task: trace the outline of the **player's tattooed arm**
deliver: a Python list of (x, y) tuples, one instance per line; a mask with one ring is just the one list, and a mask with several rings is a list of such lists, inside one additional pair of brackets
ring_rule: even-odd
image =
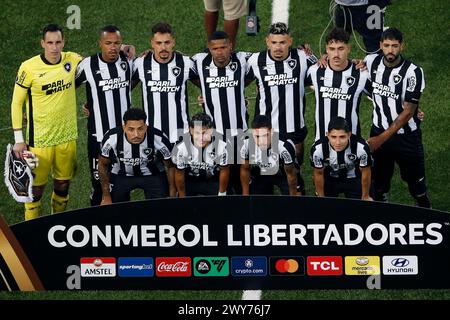
[(184, 170), (176, 168), (175, 169), (175, 183), (178, 194), (179, 197), (181, 198), (185, 197), (185, 174)]
[(297, 176), (296, 169), (293, 163), (288, 165), (284, 165), (284, 169), (286, 173), (288, 185), (289, 187), (289, 194), (292, 195), (297, 195)]
[(418, 106), (419, 105), (409, 102), (404, 101), (403, 106), (403, 110), (393, 122), (388, 129), (381, 134), (370, 138), (367, 141), (370, 147), (371, 152), (373, 152), (379, 148), (383, 143), (396, 133), (400, 129), (407, 124), (407, 123), (415, 113)]
[(324, 169), (320, 169), (314, 168), (313, 171), (313, 179), (316, 190), (316, 195), (320, 197), (324, 197), (325, 196), (324, 191)]
[(220, 166), (219, 181), (219, 195), (226, 193), (229, 181), (230, 171), (230, 170), (229, 166), (222, 166), (221, 168)]
[(368, 167), (364, 167), (360, 168), (361, 174), (361, 178), (362, 194), (361, 198), (362, 200), (373, 201), (369, 194), (371, 182), (371, 166), (366, 166)]
[(111, 204), (112, 202), (110, 191), (109, 175), (108, 168), (111, 162), (109, 159), (104, 157), (100, 155), (99, 158), (98, 165), (98, 169), (101, 186), (103, 195), (102, 198), (101, 205)]
[(242, 189), (242, 194), (245, 195), (249, 195), (249, 191), (250, 171), (250, 167), (249, 162), (248, 160), (244, 160), (246, 161), (240, 165), (240, 178)]

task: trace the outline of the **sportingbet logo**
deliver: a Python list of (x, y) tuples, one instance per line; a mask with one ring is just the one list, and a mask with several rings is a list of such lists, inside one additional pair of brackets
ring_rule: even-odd
[(418, 275), (418, 256), (383, 256), (383, 275)]
[(187, 277), (191, 276), (191, 258), (187, 257), (157, 257), (156, 260), (156, 275), (159, 277)]
[(194, 257), (194, 276), (201, 277), (220, 277), (229, 275), (229, 259), (226, 257)]
[(103, 257), (94, 257), (90, 258), (80, 258), (81, 272), (81, 277), (116, 277), (116, 259), (109, 257), (101, 258)]
[(122, 257), (118, 259), (119, 277), (152, 277), (154, 274), (154, 263), (153, 258), (147, 257), (149, 258), (141, 257)]
[(380, 275), (380, 258), (377, 256), (346, 256), (345, 259), (345, 275), (355, 276), (376, 275)]
[(283, 276), (302, 276), (305, 274), (304, 261), (304, 257), (270, 257), (270, 275)]
[(307, 274), (310, 276), (339, 276), (343, 274), (343, 264), (342, 257), (338, 256), (311, 256), (307, 258)]

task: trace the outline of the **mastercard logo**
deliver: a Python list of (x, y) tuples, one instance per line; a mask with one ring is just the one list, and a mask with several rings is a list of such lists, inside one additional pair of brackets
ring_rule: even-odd
[(298, 271), (299, 267), (299, 265), (297, 261), (293, 259), (279, 259), (275, 264), (275, 269), (280, 273), (294, 273)]

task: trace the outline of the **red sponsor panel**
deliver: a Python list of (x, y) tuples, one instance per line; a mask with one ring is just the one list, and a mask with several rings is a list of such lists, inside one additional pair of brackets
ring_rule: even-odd
[(343, 262), (342, 257), (338, 256), (311, 256), (307, 258), (307, 274), (311, 276), (339, 276), (343, 274)]
[(113, 257), (84, 257), (80, 259), (80, 263), (83, 264), (94, 264), (98, 266), (98, 265), (105, 264), (114, 264), (116, 263), (116, 259)]
[(191, 276), (191, 257), (156, 257), (156, 275), (160, 277), (187, 277)]

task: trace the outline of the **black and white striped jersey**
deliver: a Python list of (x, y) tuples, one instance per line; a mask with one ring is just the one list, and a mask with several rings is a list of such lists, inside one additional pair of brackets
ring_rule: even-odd
[(126, 135), (122, 127), (117, 127), (107, 132), (102, 142), (101, 155), (106, 158), (110, 159), (112, 163), (111, 173), (124, 176), (146, 176), (154, 174), (160, 171), (155, 163), (159, 160), (158, 151), (164, 160), (169, 160), (171, 157), (171, 144), (168, 138), (160, 131), (149, 126), (144, 140), (139, 144), (132, 144), (127, 140)]
[(321, 68), (317, 65), (310, 67), (307, 73), (307, 81), (314, 86), (315, 99), (316, 103), (315, 114), (315, 123), (316, 127), (315, 134), (315, 141), (326, 135), (330, 119), (339, 116), (345, 118), (350, 126), (352, 134), (359, 136), (361, 135), (361, 131), (359, 119), (359, 110), (362, 93), (364, 92), (369, 95), (371, 85), (368, 72), (359, 70), (349, 60), (347, 68), (341, 71), (333, 71), (329, 65), (327, 68)]
[(317, 59), (313, 56), (308, 56), (301, 50), (291, 48), (288, 58), (283, 61), (276, 61), (272, 59), (268, 50), (253, 54), (248, 60), (251, 68), (248, 76), (256, 78), (258, 89), (255, 114), (265, 115), (271, 118), (273, 129), (281, 134), (292, 133), (297, 133), (306, 126), (304, 117), (306, 101), (305, 98), (305, 83), (307, 68), (316, 63)]
[[(143, 107), (148, 117), (147, 124), (164, 132), (169, 138), (172, 143), (176, 142), (182, 133), (187, 133), (189, 116), (188, 109), (188, 101), (187, 80), (198, 78), (194, 66), (194, 62), (187, 56), (185, 56), (178, 52), (174, 52), (171, 60), (167, 63), (159, 63), (155, 58), (153, 53), (149, 53), (146, 57), (137, 58), (134, 63), (134, 69), (133, 80), (140, 80), (142, 84), (142, 91)], [(177, 135), (179, 129), (181, 134)]]
[(193, 56), (199, 76), (200, 80), (205, 112), (213, 119), (214, 126), (217, 132), (223, 135), (227, 134), (226, 130), (231, 130), (230, 134), (234, 137), (238, 134), (238, 129), (247, 130), (247, 112), (244, 93), (245, 87), (245, 80), (249, 70), (247, 62), (250, 53), (240, 52), (232, 54), (231, 59), (228, 65), (224, 67), (217, 67), (214, 62), (211, 54), (203, 53), (199, 53)]
[(227, 143), (219, 139), (213, 139), (211, 143), (204, 148), (199, 148), (195, 146), (192, 140), (179, 142), (174, 148), (172, 154), (172, 161), (178, 170), (186, 170), (188, 177), (203, 179), (208, 179), (218, 177), (219, 167), (228, 165), (228, 160)]
[[(398, 66), (392, 68), (385, 66), (382, 54), (373, 54), (367, 56), (365, 60), (372, 84), (372, 96), (374, 109), (373, 112), (373, 125), (382, 130), (386, 130), (403, 110), (403, 103), (408, 102), (418, 104), (421, 94), (425, 87), (425, 82), (422, 68), (403, 58), (401, 62)], [(406, 125), (397, 132), (397, 134), (409, 133), (418, 129), (420, 124), (416, 111), (415, 115), (410, 119)]]
[(122, 52), (117, 61), (113, 63), (106, 63), (101, 57), (101, 52), (86, 58), (80, 62), (77, 69), (76, 82), (76, 87), (86, 82), (86, 93), (88, 105), (90, 112), (88, 119), (88, 134), (95, 136), (98, 142), (101, 142), (106, 132), (111, 129), (121, 125), (123, 121), (122, 118), (124, 113), (131, 105), (131, 80), (133, 69), (133, 61), (127, 59)]
[(360, 171), (356, 168), (370, 167), (372, 164), (372, 159), (369, 147), (365, 140), (363, 138), (352, 135), (351, 134), (347, 148), (337, 153), (330, 144), (328, 139), (326, 136), (316, 141), (311, 148), (311, 165), (317, 169), (325, 169), (325, 174), (331, 177), (340, 179), (360, 177)]
[(295, 148), (294, 143), (290, 140), (283, 141), (279, 140), (268, 149), (263, 151), (255, 142), (253, 138), (247, 138), (244, 142), (240, 151), (241, 158), (248, 161), (251, 168), (252, 174), (261, 175), (274, 175), (281, 172), (285, 169), (281, 168), (285, 165), (290, 165), (296, 163)]

